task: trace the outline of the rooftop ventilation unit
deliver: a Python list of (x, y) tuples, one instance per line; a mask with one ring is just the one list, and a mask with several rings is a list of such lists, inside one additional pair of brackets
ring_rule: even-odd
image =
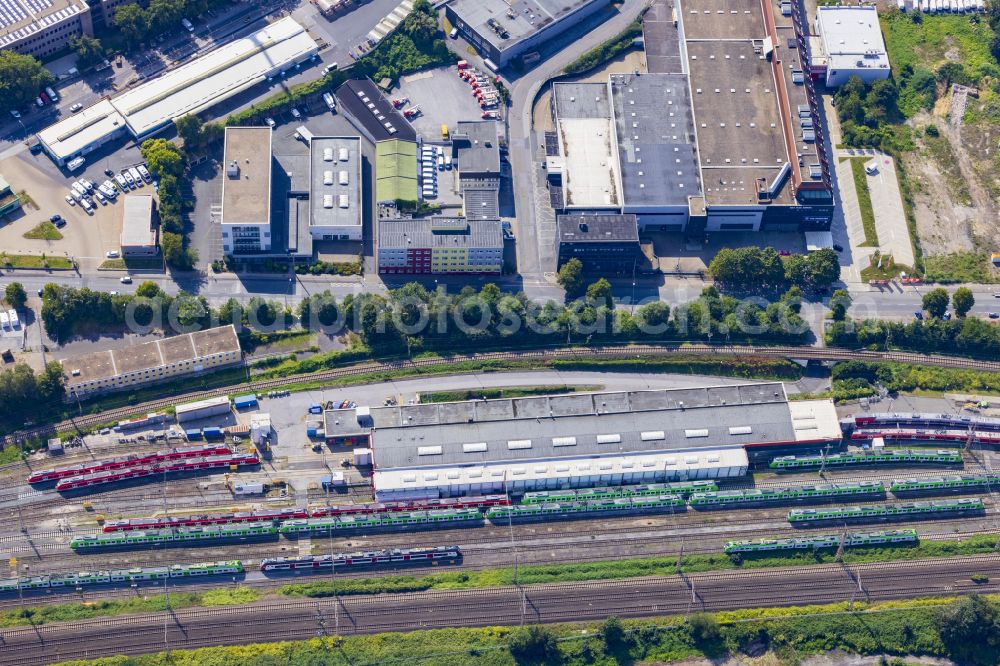
[(228, 178), (233, 179), (238, 179), (240, 176), (240, 168), (236, 160), (231, 160), (227, 166), (226, 173)]

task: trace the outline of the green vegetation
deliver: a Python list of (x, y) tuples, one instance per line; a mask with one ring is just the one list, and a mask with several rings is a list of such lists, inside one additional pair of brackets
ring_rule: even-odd
[(136, 3), (124, 5), (115, 11), (113, 24), (119, 34), (131, 48), (143, 43), (147, 43), (160, 36), (176, 32), (182, 27), (182, 18), (194, 19), (208, 11), (209, 5), (208, 0), (152, 0), (145, 9)]
[(898, 278), (900, 273), (904, 272), (908, 275), (912, 275), (914, 270), (910, 267), (902, 264), (897, 264), (892, 255), (882, 255), (880, 251), (876, 250), (870, 257), (870, 262), (868, 266), (862, 269), (860, 275), (863, 280), (886, 280)]
[(195, 154), (204, 153), (207, 148), (223, 140), (224, 132), (224, 125), (216, 122), (206, 124), (196, 115), (189, 114), (174, 121), (178, 134), (184, 142), (184, 149), (187, 154)]
[[(35, 626), (56, 622), (63, 622), (110, 616), (116, 616), (163, 611), (167, 608), (166, 595), (156, 594), (117, 600), (102, 600), (85, 603), (56, 604), (0, 611), (0, 627)], [(257, 590), (242, 586), (231, 588), (214, 589), (203, 592), (171, 592), (169, 596), (169, 608), (174, 609), (196, 606), (211, 606), (240, 605), (257, 601), (261, 595)]]
[(869, 158), (856, 158), (850, 159), (853, 178), (865, 235), (865, 241), (861, 246), (879, 246), (879, 241), (876, 229), (874, 212), (867, 180), (867, 175), (864, 169), (864, 165)]
[(451, 64), (458, 60), (457, 56), (449, 50), (439, 31), (437, 13), (427, 0), (416, 0), (411, 13), (402, 23), (397, 30), (370, 52), (356, 61), (352, 70), (352, 76), (367, 76), (377, 82), (385, 78), (394, 82), (401, 76), (422, 70)]
[(38, 269), (61, 270), (68, 270), (74, 268), (74, 263), (72, 259), (64, 257), (42, 255), (26, 255), (10, 254), (6, 252), (0, 252), (0, 266), (15, 269)]
[(71, 36), (68, 43), (70, 47), (77, 56), (76, 65), (81, 70), (87, 69), (100, 63), (105, 59), (106, 53), (104, 48), (99, 39), (83, 34)]
[(930, 256), (924, 259), (926, 270), (924, 277), (926, 281), (946, 284), (951, 283), (965, 283), (988, 284), (1000, 281), (987, 253), (983, 252), (969, 251), (971, 252), (958, 252), (946, 255)]
[(4, 300), (12, 307), (16, 309), (20, 309), (24, 308), (27, 301), (27, 294), (23, 286), (20, 282), (11, 282), (6, 287), (4, 291)]
[(764, 379), (778, 379), (795, 381), (802, 377), (802, 367), (794, 362), (782, 359), (744, 355), (736, 356), (720, 355), (702, 356), (691, 354), (686, 354), (682, 351), (676, 355), (665, 357), (630, 358), (626, 359), (556, 360), (551, 363), (552, 369), (571, 371), (625, 372), (687, 374), (699, 374)]
[(61, 363), (53, 361), (48, 364), (43, 372), (37, 375), (30, 366), (21, 363), (0, 372), (0, 404), (4, 406), (0, 411), (0, 433), (21, 427), (25, 422), (61, 407), (63, 392), (63, 380)]
[(62, 239), (63, 236), (51, 221), (46, 220), (38, 224), (34, 228), (23, 234), (23, 238), (53, 241)]
[(623, 32), (582, 55), (565, 67), (564, 74), (580, 74), (588, 71), (614, 58), (631, 47), (636, 38), (642, 36), (642, 28), (641, 17), (628, 26)]
[[(362, 664), (420, 664), (424, 666), (523, 666), (530, 664), (558, 664), (565, 666), (671, 663), (734, 655), (738, 662), (743, 653), (772, 650), (775, 663), (799, 663), (804, 656), (840, 650), (855, 655), (925, 655), (949, 658), (976, 666), (991, 666), (997, 664), (998, 628), (995, 599), (972, 595), (965, 598), (950, 597), (881, 602), (858, 601), (799, 607), (762, 608), (693, 615), (686, 621), (680, 616), (623, 620), (612, 617), (604, 621), (542, 626), (445, 629), (388, 634), (321, 637), (300, 641), (182, 650), (136, 657), (113, 657), (84, 661), (63, 662), (62, 666), (117, 666), (220, 665), (348, 666)], [(906, 666), (903, 658), (882, 658), (881, 662), (889, 666)]]
[(141, 144), (140, 151), (152, 175), (159, 180), (158, 199), (158, 211), (162, 229), (160, 244), (164, 260), (172, 267), (181, 270), (189, 270), (198, 262), (198, 254), (194, 249), (186, 247), (184, 213), (193, 207), (193, 202), (184, 196), (185, 165), (186, 159), (185, 153), (173, 143), (164, 139), (148, 139)]
[(0, 111), (5, 117), (10, 110), (33, 103), (39, 92), (45, 87), (53, 84), (56, 80), (55, 76), (41, 65), (36, 58), (6, 49), (0, 52)]
[(979, 394), (984, 393), (1000, 394), (1000, 374), (982, 371), (942, 368), (904, 364), (892, 362), (872, 363), (857, 361), (850, 361), (836, 364), (832, 371), (834, 398), (841, 401), (876, 395), (880, 386), (893, 394), (901, 392), (951, 392)]
[(317, 261), (307, 265), (303, 264), (299, 264), (295, 266), (295, 273), (300, 274), (323, 275), (323, 274), (349, 276), (362, 274), (362, 262), (359, 258), (358, 260), (349, 262), (335, 262)]
[(826, 288), (839, 278), (840, 268), (838, 256), (834, 250), (826, 248), (805, 255), (797, 254), (782, 258), (775, 248), (741, 247), (737, 248), (724, 248), (718, 252), (709, 264), (709, 271), (716, 281), (727, 288), (786, 288), (790, 285), (799, 289), (812, 288)]
[(585, 285), (583, 274), (583, 266), (581, 261), (575, 257), (568, 260), (559, 268), (557, 276), (557, 282), (566, 292), (567, 296), (572, 297), (578, 296), (583, 292)]
[(15, 445), (0, 449), (0, 465), (5, 465), (20, 461), (22, 459), (21, 452)]
[(420, 393), (420, 403), (440, 403), (482, 399), (511, 398), (541, 395), (552, 395), (601, 390), (601, 386), (540, 385), (536, 386), (506, 387), (502, 388), (488, 388)]

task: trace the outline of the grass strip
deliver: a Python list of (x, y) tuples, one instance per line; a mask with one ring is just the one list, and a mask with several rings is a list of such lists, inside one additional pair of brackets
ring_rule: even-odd
[[(696, 623), (677, 616), (620, 620), (620, 630), (612, 634), (604, 630), (613, 623), (582, 622), (548, 625), (540, 631), (550, 645), (546, 659), (516, 660), (508, 648), (526, 630), (515, 627), (493, 627), (423, 630), (403, 633), (319, 637), (306, 640), (181, 650), (135, 657), (114, 657), (63, 662), (60, 666), (162, 666), (218, 664), (312, 664), (330, 666), (417, 664), (424, 666), (514, 666), (530, 663), (574, 666), (667, 663), (710, 659), (717, 664), (721, 655), (766, 652), (759, 663), (798, 664), (805, 656), (838, 650), (861, 655), (925, 655), (943, 657), (950, 655), (938, 632), (938, 613), (942, 607), (961, 601), (953, 596), (875, 603), (858, 602), (698, 614)], [(879, 661), (890, 666), (904, 666), (907, 662), (897, 657)]]
[(5, 252), (0, 254), (0, 265), (10, 268), (30, 269), (34, 268), (45, 269), (72, 269), (74, 265), (71, 259), (64, 257), (56, 257), (44, 255), (28, 255), (10, 254)]
[(851, 158), (851, 167), (865, 235), (865, 241), (861, 246), (878, 247), (879, 241), (875, 224), (875, 219), (873, 207), (867, 181), (867, 175), (863, 166), (870, 158)]
[[(145, 595), (121, 600), (103, 600), (81, 603), (58, 604), (9, 610), (0, 612), (0, 627), (34, 626), (58, 622), (73, 621), (99, 617), (128, 615), (162, 611), (167, 609), (166, 595)], [(240, 605), (254, 602), (261, 598), (261, 593), (257, 590), (242, 585), (232, 588), (222, 588), (198, 592), (171, 592), (170, 597), (170, 609), (176, 609), (197, 606), (201, 607)]]
[(564, 74), (579, 74), (590, 70), (610, 60), (630, 48), (636, 38), (642, 36), (642, 28), (641, 19), (636, 19), (623, 31), (614, 37), (585, 53), (566, 66), (564, 70)]
[(54, 241), (62, 239), (63, 236), (51, 221), (45, 220), (34, 227), (34, 228), (23, 234), (23, 238), (32, 239)]

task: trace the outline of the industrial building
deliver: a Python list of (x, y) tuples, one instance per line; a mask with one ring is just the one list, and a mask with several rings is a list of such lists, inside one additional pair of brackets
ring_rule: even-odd
[(309, 229), (314, 240), (362, 240), (362, 213), (361, 152), (360, 137), (324, 137), (312, 137), (310, 144), (309, 192), (310, 210)]
[(607, 0), (455, 0), (445, 5), (445, 17), (474, 46), (493, 69), (505, 66), (513, 59), (522, 57), (538, 50), (562, 31), (582, 21), (607, 5)]
[(420, 219), (381, 219), (378, 224), (377, 266), (379, 274), (500, 274), (503, 263), (503, 242), (500, 221), (496, 219), (482, 220), (459, 217), (434, 216)]
[(232, 410), (230, 401), (227, 396), (218, 396), (216, 397), (177, 405), (175, 409), (175, 416), (178, 423), (182, 424), (186, 422), (195, 421), (216, 416), (231, 414)]
[(499, 194), (501, 173), (498, 129), (498, 122), (491, 120), (484, 121), (459, 121), (452, 135), (452, 143), (457, 155), (459, 175), (459, 188), (463, 198), (465, 216), (470, 219), (487, 220), (498, 220), (500, 216), (499, 203)]
[(230, 42), (160, 76), (109, 99), (105, 99), (39, 132), (38, 137), (45, 151), (60, 165), (76, 156), (85, 154), (128, 131), (137, 141), (147, 138), (172, 124), (175, 119), (203, 111), (271, 77), (294, 68), (318, 53), (318, 45), (300, 24), (289, 16), (278, 20), (256, 33)]
[(851, 77), (858, 76), (865, 84), (888, 78), (891, 72), (889, 59), (879, 21), (877, 9), (873, 4), (852, 6), (822, 6), (818, 8), (815, 23), (816, 36), (809, 40), (810, 53), (809, 70), (813, 77), (824, 81), (826, 87), (837, 87), (847, 82)]
[(403, 115), (392, 106), (379, 89), (369, 78), (348, 80), (335, 91), (339, 110), (368, 141), (377, 142), (392, 138), (410, 141), (416, 141), (416, 132)]
[(272, 247), (271, 210), (272, 139), (273, 131), (266, 127), (225, 127), (224, 168), (221, 213), (221, 234), (224, 253), (229, 256), (239, 256), (270, 253)]
[(587, 215), (558, 215), (556, 221), (557, 231), (556, 235), (558, 267), (573, 257), (581, 261), (584, 272), (606, 274), (634, 274), (641, 256), (636, 216), (619, 214), (591, 214)]
[(832, 185), (817, 96), (801, 58), (808, 33), (798, 0), (777, 12), (777, 5), (741, 0), (724, 11), (708, 0), (693, 0), (677, 10), (678, 25), (657, 54), (650, 74), (612, 74), (606, 83), (554, 83), (552, 107), (556, 130), (546, 140), (551, 202), (558, 211), (569, 213), (612, 212), (636, 215), (637, 227), (682, 232), (697, 239), (707, 232), (765, 230), (829, 232), (833, 209)]
[(66, 393), (69, 399), (83, 398), (91, 395), (142, 386), (170, 380), (183, 376), (242, 364), (243, 360), (239, 342), (233, 324), (153, 341), (116, 350), (95, 352), (60, 361), (64, 372)]
[(381, 204), (391, 204), (399, 202), (408, 202), (415, 205), (419, 200), (417, 176), (417, 144), (410, 140), (388, 139), (376, 142), (375, 159), (375, 187), (376, 201)]
[(636, 483), (745, 476), (753, 449), (810, 451), (841, 440), (841, 430), (832, 400), (788, 401), (780, 382), (695, 388), (592, 393), (369, 408), (364, 416), (351, 409), (326, 412), (326, 438), (350, 438), (358, 443), (367, 432), (373, 453), (375, 490), (377, 499), (420, 498)]
[(83, 0), (0, 0), (0, 49), (10, 49), (26, 55), (42, 58), (67, 48), (70, 38), (82, 35), (94, 36), (90, 6)]
[(138, 256), (154, 256), (158, 254), (157, 228), (154, 218), (155, 205), (152, 195), (146, 194), (127, 194), (123, 196), (122, 219), (122, 229), (120, 237), (120, 250), (123, 258)]

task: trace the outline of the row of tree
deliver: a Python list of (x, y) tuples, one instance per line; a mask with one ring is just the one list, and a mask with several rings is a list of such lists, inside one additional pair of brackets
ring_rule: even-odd
[(906, 323), (872, 319), (862, 320), (847, 319), (833, 322), (826, 331), (827, 344), (852, 348), (864, 347), (875, 349), (895, 348), (923, 352), (973, 357), (981, 359), (1000, 360), (1000, 328), (976, 317), (964, 317), (948, 321), (938, 318), (926, 320), (916, 320)]
[(146, 8), (136, 2), (119, 5), (115, 11), (114, 25), (131, 47), (151, 41), (158, 36), (177, 31), (181, 26), (182, 18), (194, 19), (208, 10), (208, 0), (151, 0)]
[(7, 115), (10, 110), (20, 108), (32, 103), (44, 88), (53, 84), (56, 80), (55, 76), (41, 65), (39, 61), (33, 57), (6, 49), (0, 51), (0, 110), (7, 120), (11, 119)]
[(806, 289), (820, 289), (828, 287), (839, 279), (840, 273), (839, 258), (834, 250), (826, 248), (806, 254), (792, 254), (784, 258), (774, 248), (743, 247), (739, 248), (722, 248), (709, 264), (709, 270), (716, 281), (728, 288), (763, 288), (767, 289), (784, 288), (791, 285)]
[(941, 318), (945, 316), (950, 302), (957, 317), (965, 317), (975, 303), (975, 299), (971, 290), (965, 287), (960, 287), (950, 296), (945, 288), (936, 288), (924, 294), (922, 298), (922, 308), (935, 318)]
[(185, 170), (186, 158), (184, 151), (172, 142), (161, 138), (144, 141), (139, 149), (152, 175), (158, 179), (158, 210), (161, 227), (160, 243), (164, 258), (169, 266), (182, 270), (189, 270), (198, 262), (198, 252), (186, 245), (184, 216), (186, 211), (193, 207), (193, 203), (184, 193), (186, 182)]
[(19, 363), (12, 368), (3, 370), (0, 375), (0, 434), (18, 429), (60, 406), (64, 394), (62, 368), (58, 362), (50, 362), (39, 375), (27, 364)]

